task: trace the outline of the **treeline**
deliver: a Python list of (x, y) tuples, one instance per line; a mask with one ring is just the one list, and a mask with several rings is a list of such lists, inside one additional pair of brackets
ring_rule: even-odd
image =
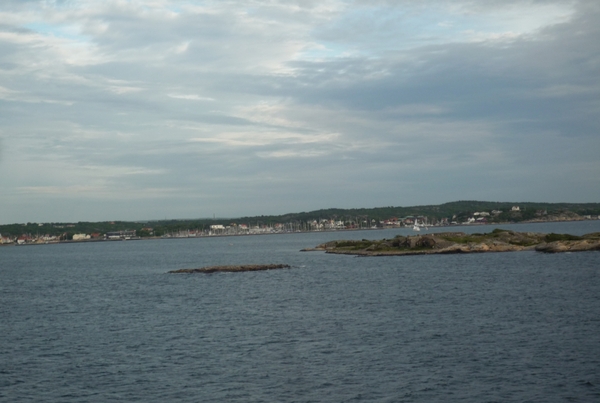
[[(415, 217), (426, 217), (433, 221), (445, 219), (451, 220), (454, 216), (458, 221), (471, 216), (476, 212), (483, 212), (502, 211), (502, 213), (489, 218), (490, 222), (522, 221), (529, 220), (539, 217), (539, 213), (550, 215), (570, 212), (581, 216), (586, 215), (600, 215), (600, 203), (553, 203), (511, 202), (461, 201), (456, 201), (437, 205), (430, 205), (403, 207), (388, 207), (349, 209), (340, 209), (332, 208), (306, 212), (294, 213), (276, 216), (245, 217), (231, 221), (247, 223), (262, 222), (301, 222), (322, 219), (332, 219), (345, 221), (352, 220), (374, 219), (378, 222), (392, 218)], [(519, 212), (511, 211), (514, 206), (519, 206)]]
[[(487, 218), (488, 222), (515, 222), (531, 220), (547, 215), (573, 213), (581, 216), (588, 215), (600, 215), (600, 203), (548, 203), (514, 202), (456, 201), (437, 205), (429, 205), (405, 207), (389, 207), (346, 209), (331, 208), (307, 212), (291, 213), (282, 215), (254, 216), (235, 218), (144, 221), (140, 222), (116, 221), (64, 223), (35, 223), (0, 225), (0, 233), (4, 236), (18, 236), (22, 234), (40, 235), (45, 234), (59, 236), (65, 234), (70, 235), (80, 233), (92, 234), (135, 229), (139, 237), (156, 236), (190, 230), (201, 231), (209, 229), (210, 225), (217, 224), (225, 225), (272, 226), (279, 223), (296, 223), (298, 228), (309, 228), (307, 223), (324, 219), (339, 221), (360, 227), (364, 224), (370, 226), (392, 218), (417, 217), (427, 217), (431, 223), (444, 219), (460, 222), (475, 212), (503, 211), (499, 214), (491, 215)], [(518, 212), (510, 211), (514, 205), (520, 207)]]

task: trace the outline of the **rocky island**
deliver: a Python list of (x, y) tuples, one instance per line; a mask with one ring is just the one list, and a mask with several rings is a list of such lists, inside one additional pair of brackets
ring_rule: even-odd
[(463, 232), (453, 232), (435, 233), (423, 235), (405, 236), (399, 235), (392, 239), (374, 240), (347, 240), (331, 241), (303, 251), (323, 251), (327, 253), (356, 255), (363, 256), (383, 256), (437, 254), (473, 253), (492, 252), (502, 252), (532, 250), (547, 253), (570, 252), (600, 250), (600, 233), (593, 233), (581, 236), (577, 236), (566, 234), (550, 234), (527, 232), (518, 232), (496, 229), (490, 233), (478, 234), (467, 234)]
[(290, 268), (290, 266), (286, 264), (264, 264), (262, 265), (234, 265), (214, 266), (210, 266), (201, 268), (187, 269), (182, 269), (170, 271), (167, 273), (174, 273), (178, 274), (183, 273), (187, 274), (198, 273), (203, 273), (208, 274), (218, 272), (236, 272), (257, 271), (277, 269)]

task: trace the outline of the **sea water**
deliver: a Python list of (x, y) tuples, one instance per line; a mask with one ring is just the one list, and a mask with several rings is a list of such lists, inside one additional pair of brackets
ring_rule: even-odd
[[(298, 251), (332, 239), (379, 239), (412, 232), (404, 229), (258, 236), (65, 244), (0, 248), (0, 402), (534, 402), (600, 402), (600, 251), (550, 255), (533, 252), (385, 257), (358, 257)], [(288, 263), (292, 268), (259, 272), (200, 274), (165, 274), (170, 270), (221, 264), (253, 264), (258, 263)], [(500, 226), (512, 230), (579, 234), (600, 231), (600, 221), (573, 223)], [(489, 232), (495, 226), (451, 228), (452, 231)]]

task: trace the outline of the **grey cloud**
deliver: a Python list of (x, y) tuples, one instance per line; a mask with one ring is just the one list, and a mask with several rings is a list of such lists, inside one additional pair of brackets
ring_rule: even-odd
[[(571, 3), (579, 10), (566, 22), (512, 37), (460, 40), (444, 37), (411, 42), (408, 47), (394, 42), (399, 30), (382, 17), (392, 8), (411, 8), (414, 15), (432, 10), (443, 15), (449, 3), (382, 2), (277, 2), (206, 2), (210, 14), (186, 11), (180, 2), (178, 15), (135, 8), (135, 3), (42, 3), (50, 25), (81, 25), (83, 37), (51, 37), (17, 25), (2, 26), (0, 40), (0, 105), (2, 166), (23, 166), (15, 176), (1, 179), (3, 203), (19, 212), (15, 217), (29, 217), (18, 196), (27, 194), (30, 210), (48, 204), (46, 220), (131, 218), (130, 200), (136, 200), (136, 218), (180, 217), (264, 214), (337, 206), (344, 207), (434, 203), (467, 198), (557, 201), (568, 190), (573, 202), (597, 199), (599, 166), (594, 152), (599, 145), (598, 90), (598, 6), (592, 2)], [(358, 5), (373, 8), (366, 34), (360, 39), (345, 22)], [(505, 7), (507, 2), (455, 2), (449, 5), (474, 15), (483, 7)], [(549, 172), (559, 178), (578, 177), (564, 184), (541, 184)], [(17, 13), (27, 7), (14, 2), (0, 7), (3, 11)], [(98, 209), (94, 214), (76, 206), (79, 199)], [(330, 47), (334, 53), (311, 53), (320, 46)], [(174, 191), (178, 195), (176, 203), (163, 201)], [(21, 218), (1, 217), (0, 221), (11, 222)], [(537, 2), (512, 2), (511, 7)], [(430, 34), (416, 29), (414, 37)]]
[[(368, 59), (340, 60), (332, 62), (297, 64), (302, 79), (308, 84), (299, 86), (299, 98), (306, 102), (331, 102), (364, 110), (378, 110), (408, 103), (450, 104), (454, 116), (520, 120), (533, 118), (546, 121), (554, 127), (558, 120), (570, 121), (587, 109), (590, 114), (594, 113), (593, 103), (600, 88), (597, 72), (595, 68), (600, 49), (598, 42), (597, 13), (591, 14), (588, 9), (586, 15), (581, 15), (571, 23), (547, 29), (540, 39), (521, 39), (509, 44), (460, 44), (433, 46), (412, 51), (406, 60), (388, 60), (386, 64)], [(587, 94), (567, 93), (562, 96), (544, 96), (544, 90), (556, 85), (584, 87), (591, 91)], [(385, 72), (380, 79), (362, 80), (358, 78), (377, 71)], [(592, 131), (598, 129), (596, 119), (590, 116), (584, 122)], [(573, 31), (572, 26), (577, 26), (577, 33)]]

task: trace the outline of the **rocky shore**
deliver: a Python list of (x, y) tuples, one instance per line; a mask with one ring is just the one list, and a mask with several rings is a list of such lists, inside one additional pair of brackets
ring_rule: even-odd
[(327, 253), (356, 255), (361, 256), (381, 256), (466, 253), (501, 252), (532, 250), (547, 253), (574, 252), (600, 250), (600, 233), (594, 233), (581, 236), (577, 236), (566, 234), (550, 234), (527, 232), (519, 232), (497, 229), (490, 233), (482, 234), (467, 234), (463, 232), (455, 232), (435, 233), (423, 235), (405, 236), (399, 235), (392, 239), (374, 240), (346, 240), (332, 241), (302, 251), (323, 251)]
[(286, 264), (266, 264), (262, 265), (234, 265), (214, 266), (210, 266), (201, 268), (189, 269), (182, 269), (170, 271), (167, 273), (182, 273), (186, 274), (197, 273), (203, 273), (208, 274), (218, 272), (238, 272), (257, 271), (290, 268), (290, 266)]

